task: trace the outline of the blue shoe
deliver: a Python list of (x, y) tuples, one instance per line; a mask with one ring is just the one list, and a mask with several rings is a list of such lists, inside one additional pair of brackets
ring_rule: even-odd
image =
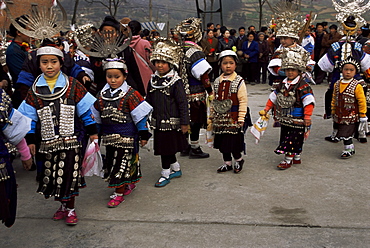
[(182, 176), (182, 171), (181, 170), (177, 171), (172, 170), (170, 176), (169, 174), (169, 179), (178, 178)]
[(163, 187), (170, 183), (170, 178), (168, 178), (161, 176), (155, 184), (155, 187)]

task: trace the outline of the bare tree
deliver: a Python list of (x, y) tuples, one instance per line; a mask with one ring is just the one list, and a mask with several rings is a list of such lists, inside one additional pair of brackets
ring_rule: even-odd
[(259, 16), (259, 30), (260, 30), (262, 25), (263, 11), (263, 6), (266, 2), (268, 0), (261, 0), (257, 1), (259, 2), (259, 10), (258, 8)]
[(71, 23), (72, 25), (76, 23), (76, 18), (77, 12), (79, 1), (80, 0), (75, 0), (75, 4), (72, 18)]
[(109, 12), (111, 16), (116, 17), (117, 11), (119, 7), (122, 3), (122, 2), (127, 3), (127, 0), (108, 0), (104, 1), (94, 0), (84, 0), (88, 3), (92, 4), (97, 3), (103, 5)]

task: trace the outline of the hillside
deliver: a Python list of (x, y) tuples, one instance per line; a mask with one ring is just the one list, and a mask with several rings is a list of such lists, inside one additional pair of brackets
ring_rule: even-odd
[[(168, 23), (171, 28), (182, 20), (188, 17), (197, 16), (195, 0), (152, 0), (153, 8), (152, 13), (153, 21)], [(224, 24), (230, 28), (237, 28), (242, 25), (246, 26), (253, 25), (258, 26), (259, 15), (258, 14), (258, 0), (222, 0), (223, 10), (223, 18)], [(315, 22), (327, 21), (330, 23), (336, 23), (335, 16), (336, 13), (332, 5), (332, 0), (302, 0), (302, 17), (311, 11), (318, 16)], [(119, 19), (126, 17), (140, 21), (149, 21), (149, 0), (126, 0), (127, 3), (122, 3), (117, 12), (116, 18)], [(89, 4), (83, 0), (80, 0), (79, 7), (77, 13), (77, 24), (83, 24), (87, 22), (91, 22), (98, 26), (105, 15), (109, 14), (108, 10), (100, 4)], [(61, 2), (69, 14), (69, 18), (71, 21), (75, 1), (73, 0), (61, 0)], [(262, 26), (266, 26), (271, 18), (271, 11), (267, 4), (264, 4), (263, 11)], [(213, 14), (213, 22), (220, 23), (219, 14)], [(219, 9), (219, 2), (216, 0), (213, 9)], [(211, 21), (209, 13), (205, 19), (205, 23)], [(204, 9), (203, 1), (199, 0), (200, 9)], [(274, 4), (277, 0), (269, 0), (270, 4)], [(207, 4), (210, 5), (210, 0), (207, 0)]]

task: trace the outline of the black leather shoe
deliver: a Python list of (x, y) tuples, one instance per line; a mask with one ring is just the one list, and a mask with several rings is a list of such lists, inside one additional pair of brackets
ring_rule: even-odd
[(240, 160), (242, 161), (235, 161), (234, 168), (234, 173), (238, 173), (242, 170), (244, 162), (244, 159)]
[(335, 143), (339, 142), (339, 139), (335, 137), (329, 136), (328, 136), (324, 138), (326, 139), (324, 140)]
[(180, 156), (189, 156), (190, 151), (191, 147), (189, 144), (188, 147), (182, 151), (181, 150)]
[(204, 153), (201, 149), (200, 147), (199, 147), (195, 149), (191, 148), (190, 150), (189, 157), (190, 159), (207, 158), (209, 157), (209, 154), (208, 153)]

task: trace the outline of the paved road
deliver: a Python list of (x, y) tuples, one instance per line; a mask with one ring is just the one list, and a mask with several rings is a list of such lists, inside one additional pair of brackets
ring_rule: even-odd
[[(51, 218), (59, 204), (50, 199), (46, 200), (36, 193), (35, 173), (22, 170), (19, 160), (15, 162), (19, 187), (18, 192), (18, 217), (14, 226), (9, 229), (1, 226), (0, 239), (0, 247), (197, 247), (370, 247), (370, 186), (369, 145), (355, 141), (356, 154), (352, 159), (344, 160), (339, 158), (343, 144), (334, 144), (324, 141), (323, 137), (331, 132), (332, 120), (323, 120), (323, 97), (326, 87), (322, 85), (313, 86), (317, 102), (313, 118), (313, 127), (309, 138), (304, 147), (302, 158), (303, 163), (283, 172), (275, 169), (282, 157), (272, 153), (278, 142), (279, 129), (269, 126), (260, 144), (255, 146), (253, 136), (249, 134), (245, 169), (239, 174), (229, 173), (217, 174), (216, 169), (222, 163), (221, 154), (216, 150), (203, 146), (205, 151), (211, 154), (210, 159), (196, 160), (179, 157), (183, 172), (183, 177), (172, 180), (170, 184), (163, 188), (155, 188), (154, 184), (160, 174), (160, 159), (144, 149), (141, 153), (144, 177), (132, 195), (126, 197), (126, 201), (118, 208), (110, 209), (106, 207), (111, 191), (102, 179), (95, 177), (87, 178), (88, 187), (81, 190), (81, 194), (77, 199), (77, 213), (80, 221), (76, 227), (68, 227), (62, 222), (54, 222)], [(262, 85), (248, 86), (249, 102), (255, 121), (258, 112), (264, 105), (269, 93), (268, 86)]]

